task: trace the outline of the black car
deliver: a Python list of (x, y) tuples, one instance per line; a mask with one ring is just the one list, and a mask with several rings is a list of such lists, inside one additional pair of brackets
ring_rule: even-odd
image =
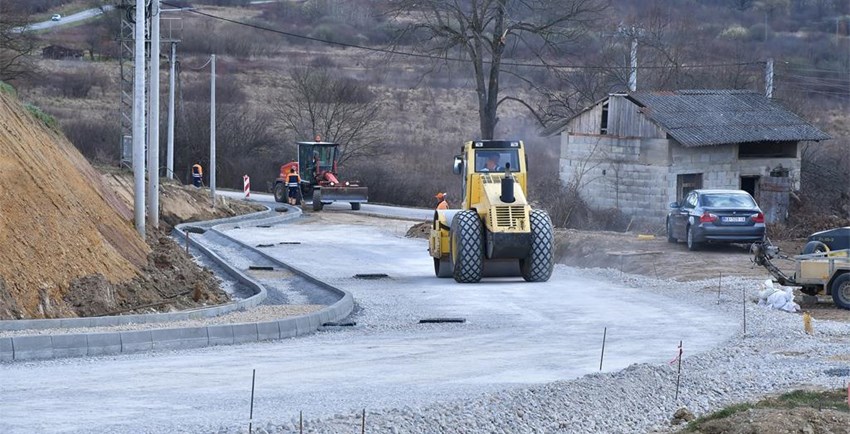
[(745, 243), (760, 242), (765, 238), (764, 214), (750, 194), (741, 190), (701, 190), (690, 191), (680, 203), (670, 203), (671, 210), (668, 214), (666, 224), (668, 241), (672, 243), (682, 240), (687, 242), (688, 250), (697, 250), (703, 242)]

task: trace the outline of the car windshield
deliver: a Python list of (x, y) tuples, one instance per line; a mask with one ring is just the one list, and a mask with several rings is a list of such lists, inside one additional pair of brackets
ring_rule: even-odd
[(757, 206), (754, 200), (748, 194), (732, 193), (713, 193), (711, 194), (705, 194), (701, 196), (700, 202), (703, 207), (722, 208), (754, 208)]

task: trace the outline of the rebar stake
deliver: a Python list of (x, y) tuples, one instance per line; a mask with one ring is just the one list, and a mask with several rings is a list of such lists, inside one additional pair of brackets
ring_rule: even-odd
[(675, 396), (675, 400), (678, 400), (679, 390), (680, 385), (681, 371), (682, 357), (683, 349), (682, 345), (683, 341), (680, 340), (679, 348), (678, 361), (677, 378)]
[(253, 412), (254, 397), (255, 383), (255, 375), (256, 371), (254, 368), (252, 371), (252, 380), (251, 399), (250, 403), (249, 426), (249, 434), (253, 433), (252, 432)]
[(601, 352), (599, 369), (600, 371), (602, 370), (604, 354), (606, 340), (607, 332), (607, 327), (605, 327), (603, 333), (603, 337), (602, 348)]

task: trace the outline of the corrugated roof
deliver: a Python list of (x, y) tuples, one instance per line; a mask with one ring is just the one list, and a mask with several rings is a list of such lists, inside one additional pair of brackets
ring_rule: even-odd
[(686, 147), (769, 141), (815, 141), (826, 140), (831, 137), (764, 95), (750, 91), (730, 90), (682, 90), (674, 92), (633, 92), (627, 97), (635, 102), (648, 117), (658, 124), (673, 138)]

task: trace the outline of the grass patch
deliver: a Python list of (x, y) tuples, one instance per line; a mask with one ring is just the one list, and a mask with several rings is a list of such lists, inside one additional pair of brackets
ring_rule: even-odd
[(818, 409), (829, 409), (846, 412), (850, 412), (848, 406), (846, 390), (839, 389), (827, 391), (807, 391), (799, 390), (784, 394), (776, 398), (767, 399), (759, 402), (759, 408), (783, 408), (810, 407)]
[(48, 114), (43, 111), (38, 107), (28, 103), (25, 106), (28, 111), (37, 119), (41, 121), (46, 126), (54, 131), (58, 131), (58, 123), (54, 117)]
[(2, 81), (0, 81), (0, 93), (2, 93), (13, 96), (16, 96), (16, 92), (15, 88), (11, 85)]
[(812, 391), (798, 390), (783, 394), (777, 397), (764, 399), (756, 403), (744, 403), (731, 405), (716, 412), (696, 419), (687, 425), (685, 432), (694, 432), (702, 428), (703, 424), (713, 420), (723, 419), (751, 409), (790, 409), (804, 407), (814, 408), (819, 410), (828, 409), (845, 412), (849, 412), (846, 389), (837, 389), (826, 391)]
[(694, 432), (702, 427), (703, 424), (713, 420), (717, 420), (726, 418), (738, 413), (746, 411), (756, 407), (755, 405), (748, 403), (743, 403), (741, 404), (735, 404), (724, 408), (714, 413), (700, 417), (694, 420), (687, 425), (686, 432)]

